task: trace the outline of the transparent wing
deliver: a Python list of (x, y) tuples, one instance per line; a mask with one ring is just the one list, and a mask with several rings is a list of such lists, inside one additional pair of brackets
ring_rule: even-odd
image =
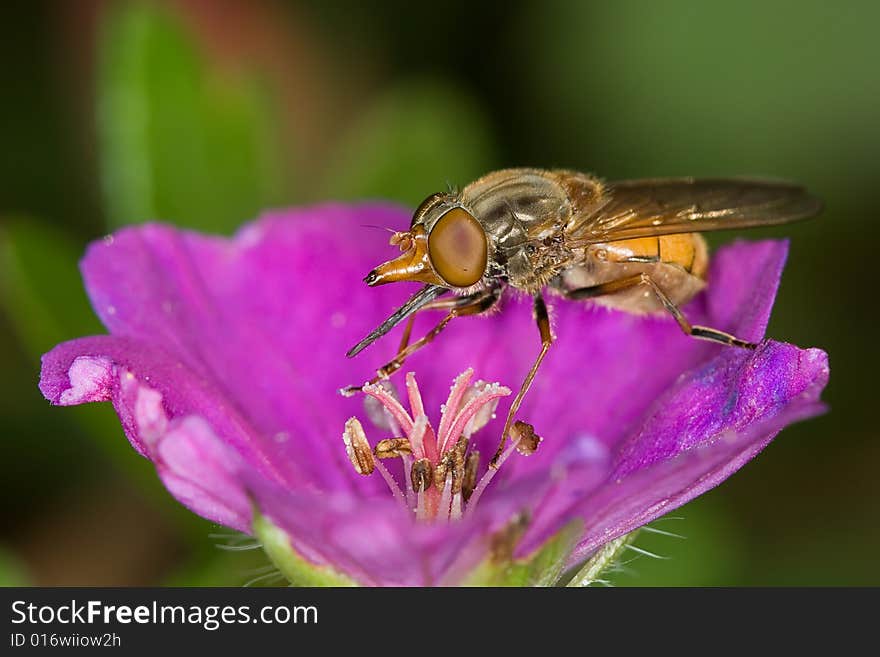
[(788, 223), (819, 214), (823, 203), (800, 186), (785, 182), (739, 179), (682, 179), (648, 179), (608, 183), (607, 200), (580, 217), (575, 217), (566, 229), (567, 241), (572, 246), (602, 242), (677, 233), (713, 231)]

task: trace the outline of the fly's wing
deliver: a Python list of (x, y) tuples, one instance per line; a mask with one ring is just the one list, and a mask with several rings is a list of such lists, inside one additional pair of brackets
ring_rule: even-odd
[(570, 222), (566, 230), (566, 243), (572, 246), (669, 234), (712, 231), (782, 224), (810, 217), (821, 212), (822, 203), (803, 188), (792, 183), (741, 179), (700, 179), (682, 178), (634, 180), (609, 183), (597, 204)]

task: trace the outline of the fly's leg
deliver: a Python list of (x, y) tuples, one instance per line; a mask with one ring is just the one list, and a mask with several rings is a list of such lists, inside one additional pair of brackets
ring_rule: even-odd
[(415, 320), (418, 313), (428, 310), (450, 310), (461, 305), (469, 303), (467, 300), (472, 298), (473, 294), (471, 296), (442, 299), (427, 303), (410, 316), (407, 321), (402, 335), (400, 344), (398, 348), (398, 355), (408, 347), (414, 325)]
[(716, 329), (698, 325), (691, 325), (676, 304), (668, 297), (654, 280), (646, 272), (636, 275), (598, 285), (570, 290), (563, 293), (567, 298), (578, 300), (592, 298), (609, 294), (640, 285), (647, 285), (652, 291), (667, 311), (673, 316), (684, 333), (693, 337), (717, 342), (728, 345), (749, 349), (755, 349), (757, 345)]
[(492, 288), (468, 296), (434, 302), (425, 306), (420, 310), (433, 309), (448, 309), (447, 315), (432, 329), (424, 336), (412, 344), (408, 344), (415, 316), (411, 317), (404, 332), (398, 353), (392, 360), (377, 371), (377, 376), (369, 383), (374, 383), (387, 378), (401, 367), (408, 357), (431, 342), (448, 324), (451, 320), (457, 317), (479, 314), (488, 311), (497, 303), (501, 295), (501, 288)]
[[(407, 358), (420, 349), (428, 344), (456, 317), (478, 314), (488, 311), (499, 301), (503, 288), (496, 287), (486, 289), (467, 296), (439, 300), (425, 305), (419, 312), (429, 309), (448, 309), (447, 315), (433, 328), (421, 338), (410, 345), (409, 340), (414, 320), (414, 315), (409, 319), (397, 354), (393, 359), (377, 370), (376, 374), (366, 385), (371, 385), (388, 378), (402, 366)], [(349, 386), (341, 390), (342, 394), (348, 396), (362, 390), (364, 386)]]
[(499, 446), (490, 463), (490, 467), (497, 468), (497, 461), (501, 456), (507, 440), (508, 434), (513, 423), (514, 417), (520, 406), (535, 377), (537, 372), (551, 345), (554, 338), (551, 330), (547, 308), (543, 296), (539, 293), (534, 296), (533, 314), (539, 330), (542, 346), (538, 355), (512, 403), (507, 415)]

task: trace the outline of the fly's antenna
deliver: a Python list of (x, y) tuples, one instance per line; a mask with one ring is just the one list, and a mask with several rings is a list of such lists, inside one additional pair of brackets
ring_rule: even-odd
[(364, 228), (368, 228), (382, 230), (393, 234), (399, 232), (391, 228), (382, 226), (375, 225), (361, 224), (360, 227)]

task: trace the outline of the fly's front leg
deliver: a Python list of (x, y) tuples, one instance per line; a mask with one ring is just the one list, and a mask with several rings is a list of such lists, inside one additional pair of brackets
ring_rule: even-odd
[[(410, 316), (406, 324), (404, 331), (402, 335), (400, 344), (398, 348), (398, 354), (404, 351), (408, 346), (415, 320), (418, 311)], [(434, 307), (430, 304), (420, 310)]]
[(414, 315), (407, 324), (397, 356), (377, 371), (377, 375), (369, 382), (372, 384), (388, 378), (401, 367), (409, 356), (428, 344), (456, 317), (479, 314), (487, 311), (499, 301), (501, 294), (501, 288), (492, 288), (466, 296), (434, 302), (425, 306), (420, 310), (448, 308), (448, 313), (437, 325), (421, 338), (412, 344), (408, 344), (414, 320)]
[(642, 273), (628, 277), (593, 286), (571, 290), (564, 292), (565, 297), (576, 300), (592, 298), (613, 293), (640, 285), (645, 285), (649, 287), (663, 306), (674, 318), (683, 332), (693, 337), (717, 342), (733, 346), (749, 349), (755, 349), (758, 345), (713, 328), (697, 325), (692, 325), (677, 306), (648, 274)]
[(525, 395), (531, 386), (536, 374), (552, 343), (554, 338), (551, 330), (547, 308), (540, 291), (534, 298), (533, 314), (539, 330), (542, 346), (538, 355), (512, 403), (507, 415), (499, 446), (490, 463), (490, 467), (496, 468), (498, 460), (501, 456), (516, 413), (520, 407)]
[[(377, 370), (376, 375), (366, 385), (371, 385), (388, 378), (402, 366), (407, 358), (433, 340), (456, 317), (478, 314), (488, 311), (500, 300), (503, 288), (499, 287), (493, 287), (465, 296), (435, 301), (425, 305), (419, 312), (429, 309), (448, 309), (447, 315), (433, 328), (421, 338), (412, 344), (408, 344), (411, 333), (415, 315), (411, 316), (404, 331), (403, 337), (397, 354), (393, 359)], [(347, 396), (362, 390), (364, 385), (344, 387), (341, 392)]]

